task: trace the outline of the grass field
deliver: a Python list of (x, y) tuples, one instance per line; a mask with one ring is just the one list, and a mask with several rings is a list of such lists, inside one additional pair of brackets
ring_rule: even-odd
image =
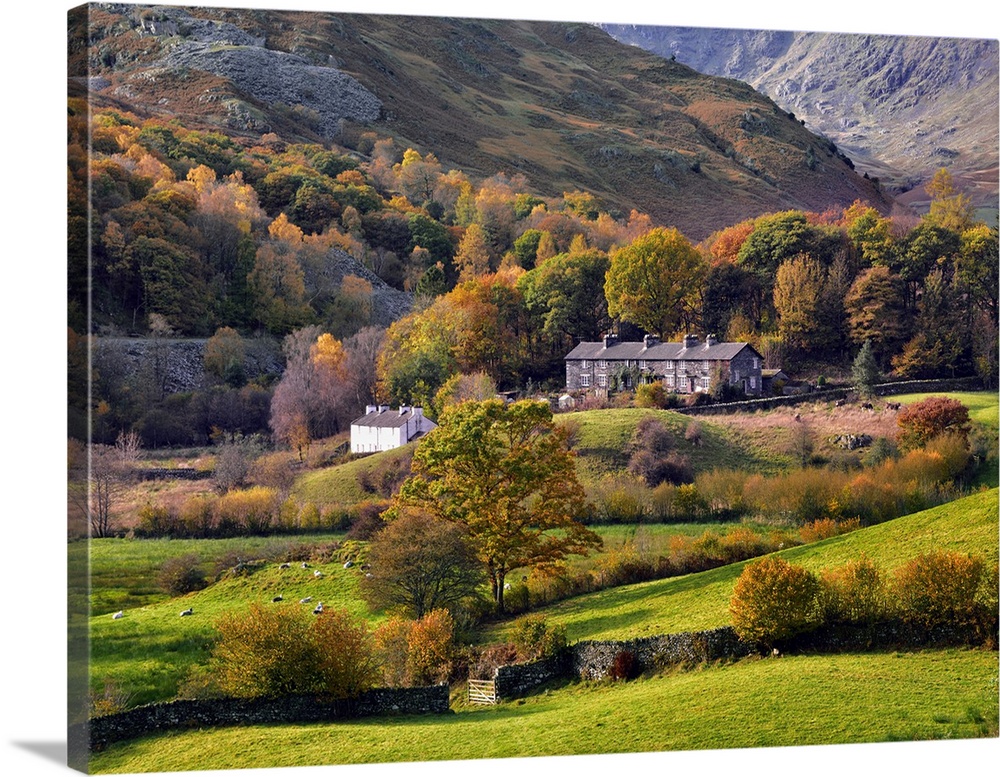
[(751, 660), (613, 685), (590, 683), (576, 684), (491, 708), (460, 708), (454, 715), (354, 721), (321, 725), (267, 726), (170, 733), (115, 745), (95, 756), (91, 769), (100, 772), (132, 772), (346, 763), (363, 763), (730, 748), (997, 736), (997, 673), (995, 652), (980, 650), (943, 650), (912, 653), (785, 657), (774, 660)]

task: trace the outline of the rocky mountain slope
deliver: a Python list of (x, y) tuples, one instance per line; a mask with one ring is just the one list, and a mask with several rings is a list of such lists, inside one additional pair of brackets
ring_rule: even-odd
[(920, 202), (923, 184), (941, 167), (948, 167), (979, 203), (996, 207), (998, 155), (998, 40), (972, 39), (628, 25), (600, 25), (617, 39), (684, 63), (701, 72), (746, 81), (804, 120), (808, 127), (832, 140), (856, 162), (858, 169), (879, 177), (905, 201)]
[(101, 4), (91, 6), (87, 40), (70, 49), (70, 69), (88, 83), (94, 103), (180, 120), (184, 125), (219, 129), (252, 142), (268, 131), (288, 140), (320, 141), (363, 152), (366, 132), (393, 137), (399, 149), (411, 146), (473, 176), (524, 174), (529, 189), (550, 197), (581, 188), (626, 215), (633, 207), (698, 239), (746, 217), (789, 208), (823, 210), (863, 199), (887, 212), (892, 202), (878, 183), (857, 173), (846, 154), (744, 83), (714, 77), (617, 41), (593, 25), (558, 23), (137, 6)]

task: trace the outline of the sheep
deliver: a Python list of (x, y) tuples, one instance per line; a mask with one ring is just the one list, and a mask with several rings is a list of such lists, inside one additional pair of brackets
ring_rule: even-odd
[(317, 605), (313, 610), (312, 612), (317, 615), (322, 613), (323, 611), (323, 604), (320, 600)]
[(315, 570), (313, 574), (314, 574), (314, 578), (318, 579), (323, 577), (323, 573), (319, 570)]
[(301, 568), (304, 569), (310, 568), (309, 567), (310, 565), (306, 562), (304, 560), (301, 564)]
[(279, 569), (283, 569), (282, 570), (291, 568), (291, 564), (286, 562), (287, 563), (282, 563), (279, 567)]
[(343, 568), (345, 569), (349, 569), (354, 566), (354, 562), (350, 560), (349, 560), (348, 561), (344, 563)]
[(181, 611), (179, 615), (182, 617), (187, 616), (193, 615), (193, 608), (188, 608), (188, 609)]
[(300, 605), (301, 604), (306, 604), (311, 602), (312, 601), (312, 597), (310, 595), (299, 600)]
[(113, 619), (120, 619), (124, 617), (124, 615), (123, 611), (119, 611), (115, 613), (112, 615)]
[(272, 603), (275, 603), (283, 601), (283, 596), (279, 595), (272, 598)]

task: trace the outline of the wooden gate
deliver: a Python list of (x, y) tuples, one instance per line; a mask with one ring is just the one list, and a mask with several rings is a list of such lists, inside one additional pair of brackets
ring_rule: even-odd
[(496, 693), (496, 685), (495, 680), (476, 680), (468, 679), (468, 698), (470, 703), (477, 704), (496, 704), (498, 700)]

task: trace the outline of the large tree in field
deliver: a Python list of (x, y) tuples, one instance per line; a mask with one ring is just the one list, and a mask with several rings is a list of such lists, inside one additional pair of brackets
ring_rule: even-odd
[(584, 492), (576, 477), (573, 455), (569, 450), (565, 432), (555, 425), (547, 404), (524, 400), (507, 406), (501, 399), (479, 402), (469, 401), (447, 408), (439, 419), (439, 426), (424, 438), (413, 456), (413, 476), (404, 483), (389, 515), (398, 515), (415, 508), (442, 519), (464, 524), (477, 556), (488, 574), (497, 611), (504, 612), (504, 585), (507, 574), (515, 568), (555, 564), (571, 554), (584, 554), (602, 544), (599, 536), (575, 520), (584, 508)]
[(689, 326), (695, 319), (698, 307), (697, 298), (707, 272), (707, 263), (685, 237), (675, 228), (657, 228), (640, 237), (612, 254), (604, 286), (610, 315), (635, 324), (662, 337), (669, 337), (684, 326)]

